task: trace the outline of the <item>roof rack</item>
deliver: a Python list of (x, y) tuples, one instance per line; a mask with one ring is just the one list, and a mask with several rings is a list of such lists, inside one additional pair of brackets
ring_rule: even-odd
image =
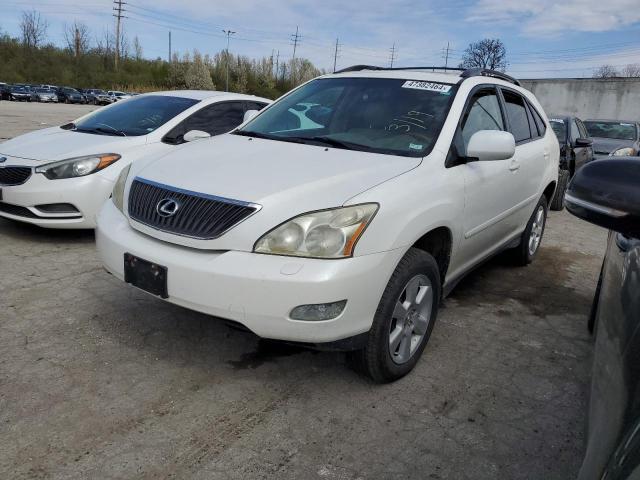
[(355, 66), (348, 67), (335, 72), (333, 73), (342, 73), (365, 70), (384, 71), (416, 70), (422, 70), (445, 71), (451, 70), (452, 71), (463, 71), (467, 69), (454, 67), (430, 66), (404, 67), (383, 67), (367, 65), (353, 65)]
[(474, 68), (465, 70), (461, 75), (462, 78), (468, 78), (478, 76), (484, 76), (497, 78), (514, 84), (518, 86), (522, 86), (519, 81), (513, 77), (502, 72), (494, 70), (482, 68)]
[(368, 65), (355, 65), (335, 72), (336, 74), (343, 73), (367, 70), (380, 71), (420, 70), (443, 71), (456, 71), (461, 72), (460, 77), (464, 79), (479, 76), (483, 76), (492, 77), (507, 81), (521, 87), (520, 81), (502, 72), (483, 68), (473, 68), (469, 69), (456, 67), (428, 66), (410, 67), (383, 67)]

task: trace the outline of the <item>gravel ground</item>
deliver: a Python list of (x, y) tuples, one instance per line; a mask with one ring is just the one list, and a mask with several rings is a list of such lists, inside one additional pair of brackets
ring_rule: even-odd
[[(284, 345), (260, 342), (249, 334), (232, 330), (221, 321), (171, 305), (126, 286), (104, 272), (97, 261), (92, 231), (50, 231), (0, 219), (0, 478), (58, 478), (62, 479), (179, 478), (214, 479), (276, 478), (362, 479), (377, 478), (440, 479), (574, 479), (582, 459), (591, 345), (585, 324), (604, 251), (606, 232), (563, 213), (551, 213), (540, 256), (527, 268), (515, 268), (501, 255), (469, 275), (445, 302), (427, 350), (413, 373), (392, 385), (376, 386), (349, 369), (343, 354), (311, 352)], [(0, 139), (51, 124), (62, 124), (95, 107), (0, 103)]]

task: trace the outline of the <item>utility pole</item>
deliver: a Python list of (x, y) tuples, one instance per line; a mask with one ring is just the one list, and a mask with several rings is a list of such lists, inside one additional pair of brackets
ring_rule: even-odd
[(334, 59), (333, 70), (334, 74), (336, 70), (337, 61), (339, 50), (340, 45), (339, 42), (339, 38), (336, 38), (335, 48), (334, 55)]
[(448, 64), (448, 60), (450, 48), (450, 45), (448, 41), (446, 49), (442, 49), (444, 50), (445, 66), (445, 73), (447, 70)]
[(226, 58), (226, 89), (225, 89), (228, 93), (229, 89), (229, 50), (230, 36), (236, 33), (238, 33), (237, 32), (229, 30), (222, 30), (227, 36)]
[(75, 55), (76, 59), (78, 59), (80, 54), (80, 34), (79, 29), (76, 25), (74, 32), (74, 43)]
[(280, 54), (278, 49), (277, 51), (276, 58), (276, 62), (275, 73), (276, 81), (278, 80), (279, 70), (279, 56)]
[(169, 48), (169, 53), (168, 62), (171, 63), (172, 61), (172, 44), (171, 31), (169, 31), (168, 34), (168, 38), (169, 44), (168, 42)]
[(125, 12), (122, 6), (127, 4), (122, 0), (113, 0), (115, 7), (112, 9), (117, 13), (112, 15), (116, 18), (116, 33), (115, 64), (115, 70), (117, 70), (119, 61), (120, 49), (120, 39), (121, 21), (124, 17), (123, 12)]
[(291, 72), (292, 84), (295, 85), (295, 58), (297, 47), (300, 41), (299, 28), (297, 25), (295, 34), (291, 34), (291, 40), (293, 43), (293, 52), (291, 68)]
[(390, 68), (393, 68), (394, 62), (396, 59), (397, 51), (395, 46), (395, 42), (394, 42), (392, 47), (390, 50)]

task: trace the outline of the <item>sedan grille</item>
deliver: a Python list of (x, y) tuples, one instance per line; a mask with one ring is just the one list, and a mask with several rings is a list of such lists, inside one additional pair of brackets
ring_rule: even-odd
[(136, 221), (159, 230), (183, 236), (200, 239), (215, 239), (260, 209), (259, 205), (180, 189), (138, 178), (133, 181), (129, 192), (128, 209), (129, 216)]
[(0, 185), (8, 186), (19, 185), (24, 183), (28, 180), (32, 173), (32, 169), (28, 167), (22, 167), (12, 166), (4, 167), (0, 166)]

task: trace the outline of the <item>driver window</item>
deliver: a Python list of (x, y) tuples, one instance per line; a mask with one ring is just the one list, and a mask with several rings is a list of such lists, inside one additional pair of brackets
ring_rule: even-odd
[(461, 132), (465, 153), (467, 148), (469, 140), (474, 133), (483, 130), (504, 130), (504, 122), (497, 94), (494, 90), (483, 90), (474, 95), (463, 120)]

